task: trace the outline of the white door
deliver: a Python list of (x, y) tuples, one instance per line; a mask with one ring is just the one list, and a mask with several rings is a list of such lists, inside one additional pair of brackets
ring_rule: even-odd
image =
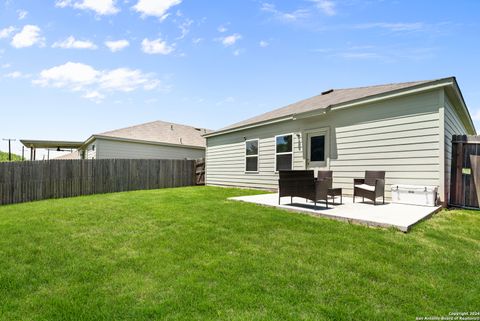
[(321, 130), (310, 131), (306, 133), (307, 139), (306, 145), (307, 147), (307, 169), (319, 170), (328, 168), (329, 154), (329, 133), (328, 129), (319, 129)]

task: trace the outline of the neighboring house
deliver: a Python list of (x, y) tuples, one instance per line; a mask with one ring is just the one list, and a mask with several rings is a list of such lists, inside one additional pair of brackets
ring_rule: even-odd
[(59, 157), (56, 159), (196, 159), (205, 157), (205, 139), (202, 135), (211, 132), (211, 130), (172, 123), (160, 121), (155, 121), (147, 123), (93, 135), (83, 142), (44, 141), (32, 140), (22, 140), (22, 143), (27, 147), (32, 149), (32, 159), (35, 159), (35, 149), (40, 148), (47, 148), (56, 150), (69, 149), (76, 149), (73, 153), (67, 154)]
[(441, 201), (448, 200), (451, 154), (451, 135), (456, 134), (477, 134), (455, 78), (451, 77), (437, 80), (402, 83), (347, 89), (328, 90), (319, 95), (258, 116), (205, 135), (207, 139), (206, 164), (206, 185), (231, 186), (271, 189), (277, 189), (278, 169), (332, 169), (334, 187), (342, 187), (347, 195), (352, 194), (353, 178), (362, 178), (365, 170), (386, 170), (387, 198), (391, 184), (438, 185)]
[(68, 160), (81, 159), (81, 152), (77, 150), (78, 151), (69, 152), (71, 153), (66, 154), (56, 157), (55, 158), (55, 159), (60, 160)]
[(203, 158), (205, 155), (205, 139), (202, 135), (211, 132), (210, 130), (183, 125), (160, 121), (156, 121), (93, 135), (88, 139), (84, 143), (80, 149), (84, 154), (84, 158), (90, 159), (94, 158), (99, 159), (105, 159), (120, 158), (129, 159), (133, 158), (144, 159), (154, 158), (171, 159), (192, 159)]

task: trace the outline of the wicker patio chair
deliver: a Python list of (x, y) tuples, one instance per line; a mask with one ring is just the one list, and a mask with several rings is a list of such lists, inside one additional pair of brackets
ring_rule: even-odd
[(317, 180), (328, 179), (333, 180), (333, 171), (329, 170), (319, 170), (317, 173)]
[(378, 197), (383, 197), (383, 205), (385, 202), (385, 171), (365, 171), (365, 179), (354, 179), (354, 188), (353, 201), (354, 203), (357, 196), (362, 197), (362, 202), (366, 198), (373, 201), (375, 206), (377, 203), (376, 201)]

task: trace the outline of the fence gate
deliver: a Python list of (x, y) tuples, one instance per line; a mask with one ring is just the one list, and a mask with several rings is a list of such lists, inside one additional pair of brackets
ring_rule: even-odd
[(454, 135), (452, 139), (452, 160), (451, 169), (450, 192), (450, 205), (473, 208), (479, 208), (480, 200), (480, 136)]
[(197, 159), (195, 162), (195, 179), (196, 185), (204, 185), (205, 183), (205, 159)]

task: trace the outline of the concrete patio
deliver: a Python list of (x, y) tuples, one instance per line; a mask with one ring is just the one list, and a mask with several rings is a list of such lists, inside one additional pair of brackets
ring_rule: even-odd
[[(421, 206), (393, 203), (387, 203), (375, 206), (369, 202), (362, 203), (360, 198), (357, 198), (357, 202), (353, 203), (352, 198), (343, 197), (343, 205), (329, 205), (328, 210), (323, 202), (317, 203), (317, 207), (310, 201), (306, 202), (303, 198), (293, 198), (293, 203), (290, 205), (290, 197), (286, 197), (282, 198), (281, 205), (278, 204), (278, 194), (262, 194), (258, 195), (237, 197), (230, 198), (230, 200), (252, 203), (316, 216), (320, 216), (338, 220), (347, 221), (353, 223), (386, 228), (393, 227), (398, 229), (404, 232), (408, 232), (412, 226), (421, 221), (428, 218), (439, 210), (441, 206), (433, 207)], [(341, 198), (336, 198), (334, 202), (339, 202)]]

